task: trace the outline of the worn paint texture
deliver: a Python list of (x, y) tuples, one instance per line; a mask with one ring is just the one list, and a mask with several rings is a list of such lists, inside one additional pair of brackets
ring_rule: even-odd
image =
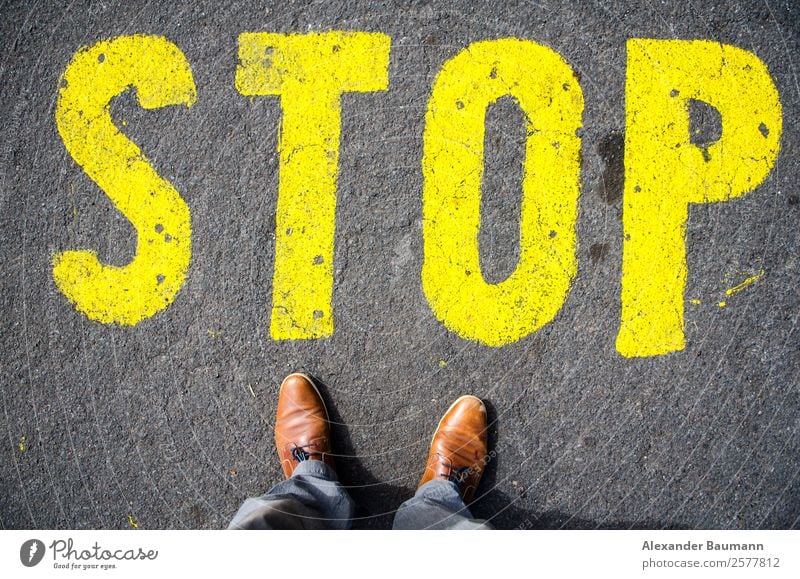
[(282, 113), (279, 142), (280, 176), (276, 214), (275, 257), (270, 335), (275, 340), (294, 340), (331, 336), (334, 328), (332, 306), (334, 238), (341, 121), (341, 95), (346, 92), (387, 91), (390, 37), (377, 33), (333, 31), (324, 33), (301, 34), (245, 33), (239, 36), (239, 63), (236, 73), (236, 88), (244, 96), (280, 96)]
[(66, 251), (56, 254), (53, 260), (53, 276), (58, 287), (90, 320), (133, 326), (170, 305), (184, 282), (191, 257), (191, 228), (189, 208), (175, 188), (158, 174), (138, 147), (117, 129), (111, 119), (110, 106), (112, 98), (133, 87), (142, 108), (151, 109), (180, 104), (190, 106), (196, 101), (196, 91), (189, 64), (179, 48), (163, 37), (135, 35), (99, 42), (77, 52), (62, 76), (55, 115), (58, 130), (69, 153), (136, 229), (138, 240), (134, 259), (124, 267), (101, 264), (93, 250)]
[[(570, 67), (554, 50), (533, 41), (510, 38), (474, 43), (444, 64), (434, 83), (425, 119), (423, 170), (424, 181), (423, 206), (424, 260), (422, 275), (423, 290), (437, 318), (459, 336), (497, 347), (522, 339), (550, 321), (561, 308), (576, 271), (576, 244), (575, 225), (579, 192), (579, 159), (580, 139), (576, 133), (581, 125), (583, 102), (581, 88)], [(527, 136), (523, 168), (519, 260), (516, 269), (503, 282), (487, 283), (481, 273), (478, 240), (481, 223), (481, 188), (484, 159), (485, 114), (489, 105), (505, 95), (512, 95), (526, 115)]]
[[(771, 170), (778, 152), (782, 127), (781, 105), (775, 85), (765, 65), (754, 54), (733, 46), (709, 41), (630, 39), (627, 44), (625, 171), (623, 223), (625, 233), (622, 270), (621, 323), (616, 343), (617, 350), (626, 357), (661, 355), (684, 349), (684, 289), (687, 281), (686, 228), (690, 204), (720, 202), (738, 197), (758, 186)], [(689, 104), (692, 99), (711, 104), (721, 114), (722, 137), (704, 150), (689, 141)]]

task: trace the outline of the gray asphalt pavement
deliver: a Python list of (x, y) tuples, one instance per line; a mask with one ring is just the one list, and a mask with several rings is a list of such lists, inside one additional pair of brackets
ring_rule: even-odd
[[(795, 0), (642, 2), (417, 2), (83, 1), (66, 2), (11, 1), (0, 4), (0, 217), (2, 380), (0, 384), (0, 528), (223, 528), (245, 497), (261, 493), (280, 478), (271, 432), (279, 381), (291, 371), (306, 370), (321, 382), (330, 411), (341, 476), (359, 505), (357, 528), (389, 528), (394, 511), (415, 489), (435, 424), (456, 396), (470, 392), (488, 401), (493, 454), (473, 511), (503, 528), (800, 528), (800, 354), (798, 347), (800, 228), (800, 7)], [(577, 273), (565, 303), (553, 321), (519, 342), (496, 348), (460, 338), (436, 319), (422, 290), (422, 146), (424, 119), (433, 79), (444, 62), (474, 41), (503, 37), (529, 38), (553, 48), (574, 68), (584, 93)], [(727, 203), (692, 206), (687, 227), (686, 348), (664, 356), (625, 358), (614, 349), (620, 317), (626, 40), (633, 37), (717, 40), (753, 52), (767, 65), (784, 107), (781, 150), (772, 172), (755, 191)], [(143, 110), (129, 91), (112, 102), (112, 116), (192, 210), (192, 258), (185, 284), (168, 308), (132, 327), (98, 323), (77, 311), (53, 281), (53, 254), (70, 249), (94, 249), (103, 263), (124, 266), (136, 252), (137, 232), (66, 152), (54, 119), (60, 77), (78, 48), (129, 33), (164, 35), (184, 51), (198, 88), (196, 105)], [(332, 337), (314, 340), (274, 341), (270, 336), (278, 168), (277, 135), (281, 114), (277, 97), (243, 97), (234, 87), (238, 35), (244, 31), (305, 32), (328, 30), (380, 31), (392, 37), (388, 91), (344, 96), (335, 242)], [(519, 256), (520, 154), (526, 137), (520, 110), (505, 99), (488, 111), (480, 246), (483, 275), (497, 282), (512, 272)], [(692, 120), (715, 140), (717, 116), (697, 113)], [(753, 276), (759, 279), (729, 296), (725, 291)]]

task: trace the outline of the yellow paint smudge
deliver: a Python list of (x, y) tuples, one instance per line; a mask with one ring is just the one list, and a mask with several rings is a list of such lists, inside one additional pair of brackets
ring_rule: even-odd
[(135, 529), (139, 529), (139, 525), (138, 522), (134, 519), (132, 515), (129, 514), (127, 518), (128, 518), (128, 522), (131, 527)]
[(19, 442), (18, 447), (19, 452), (25, 452), (26, 450), (26, 439), (25, 435), (22, 435)]
[(722, 308), (726, 307), (727, 303), (726, 301), (720, 301), (718, 304), (719, 307)]
[(692, 299), (691, 298), (690, 303), (694, 305), (699, 305), (701, 304), (701, 300), (697, 299)]
[(219, 330), (212, 329), (208, 329), (207, 332), (210, 337), (215, 338), (223, 334), (223, 330), (219, 329)]
[(68, 152), (135, 228), (138, 236), (135, 257), (125, 266), (102, 265), (93, 250), (65, 251), (53, 257), (53, 276), (58, 287), (77, 309), (96, 322), (134, 325), (169, 306), (184, 282), (191, 255), (190, 210), (175, 188), (158, 174), (137, 146), (118, 130), (111, 119), (110, 104), (113, 98), (132, 87), (142, 108), (149, 109), (181, 104), (190, 106), (196, 101), (196, 90), (188, 61), (178, 47), (163, 37), (134, 35), (99, 42), (76, 53), (62, 76), (55, 113), (57, 127)]
[[(570, 66), (560, 55), (548, 47), (529, 40), (507, 38), (473, 43), (444, 64), (436, 78), (426, 111), (423, 141), (423, 218), (424, 258), (422, 272), (423, 291), (435, 315), (447, 328), (464, 338), (497, 347), (518, 341), (551, 321), (563, 304), (577, 270), (575, 225), (579, 192), (580, 138), (576, 133), (581, 126), (583, 98), (579, 82)], [(488, 106), (507, 94), (513, 97), (525, 114), (527, 137), (524, 157), (520, 225), (520, 259), (514, 272), (500, 283), (487, 284), (481, 273), (478, 240), (481, 223), (481, 184), (484, 165), (485, 116)]]
[(444, 360), (439, 360), (438, 364), (439, 368), (443, 368), (447, 366), (447, 362)]
[(737, 285), (726, 290), (725, 292), (728, 297), (742, 290), (748, 286), (759, 280), (765, 273), (764, 269), (761, 269), (758, 274), (753, 276), (749, 277), (742, 282)]
[(333, 333), (332, 301), (335, 218), (341, 123), (341, 97), (344, 92), (367, 92), (388, 90), (389, 36), (378, 33), (332, 31), (312, 34), (244, 33), (239, 36), (239, 60), (235, 80), (236, 89), (244, 96), (280, 96), (282, 112), (279, 140), (280, 165), (276, 221), (276, 238), (270, 334), (276, 340), (308, 339), (329, 336)]
[[(621, 299), (621, 323), (616, 343), (617, 350), (626, 357), (662, 355), (685, 348), (684, 293), (687, 278), (686, 227), (690, 204), (713, 203), (737, 198), (758, 186), (772, 169), (779, 150), (782, 127), (782, 106), (769, 70), (757, 56), (740, 48), (711, 41), (664, 40), (633, 38), (627, 42), (625, 164), (623, 219), (624, 232)], [(690, 141), (688, 106), (692, 98), (715, 106), (722, 118), (722, 137), (702, 151)]]

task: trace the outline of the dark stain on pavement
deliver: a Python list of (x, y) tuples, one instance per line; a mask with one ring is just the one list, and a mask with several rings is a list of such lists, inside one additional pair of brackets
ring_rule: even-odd
[(592, 262), (602, 261), (608, 253), (609, 245), (608, 243), (596, 243), (591, 246), (589, 251)]
[(614, 205), (621, 199), (623, 190), (624, 178), (624, 139), (623, 135), (617, 132), (613, 132), (604, 136), (600, 142), (598, 147), (598, 151), (602, 158), (605, 166), (603, 173), (601, 186), (599, 190), (602, 199), (609, 205)]
[(721, 116), (718, 110), (709, 104), (699, 100), (693, 99), (689, 99), (688, 103), (689, 117), (689, 137), (691, 143), (701, 149), (705, 161), (710, 161), (710, 156), (708, 148), (722, 137), (722, 127)]

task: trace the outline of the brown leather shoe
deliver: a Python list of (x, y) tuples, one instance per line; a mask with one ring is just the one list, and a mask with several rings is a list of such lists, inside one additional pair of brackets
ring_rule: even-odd
[(472, 500), (488, 460), (487, 447), (487, 419), (486, 408), (480, 399), (474, 396), (466, 395), (459, 398), (453, 403), (441, 419), (432, 439), (430, 450), (424, 474), (418, 486), (437, 479), (451, 480), (456, 483), (463, 499), (467, 504)]
[(274, 431), (276, 446), (284, 475), (289, 478), (298, 464), (306, 460), (321, 460), (333, 468), (334, 464), (331, 454), (328, 414), (319, 392), (310, 377), (300, 373), (295, 373), (286, 377), (281, 385), (278, 401)]

